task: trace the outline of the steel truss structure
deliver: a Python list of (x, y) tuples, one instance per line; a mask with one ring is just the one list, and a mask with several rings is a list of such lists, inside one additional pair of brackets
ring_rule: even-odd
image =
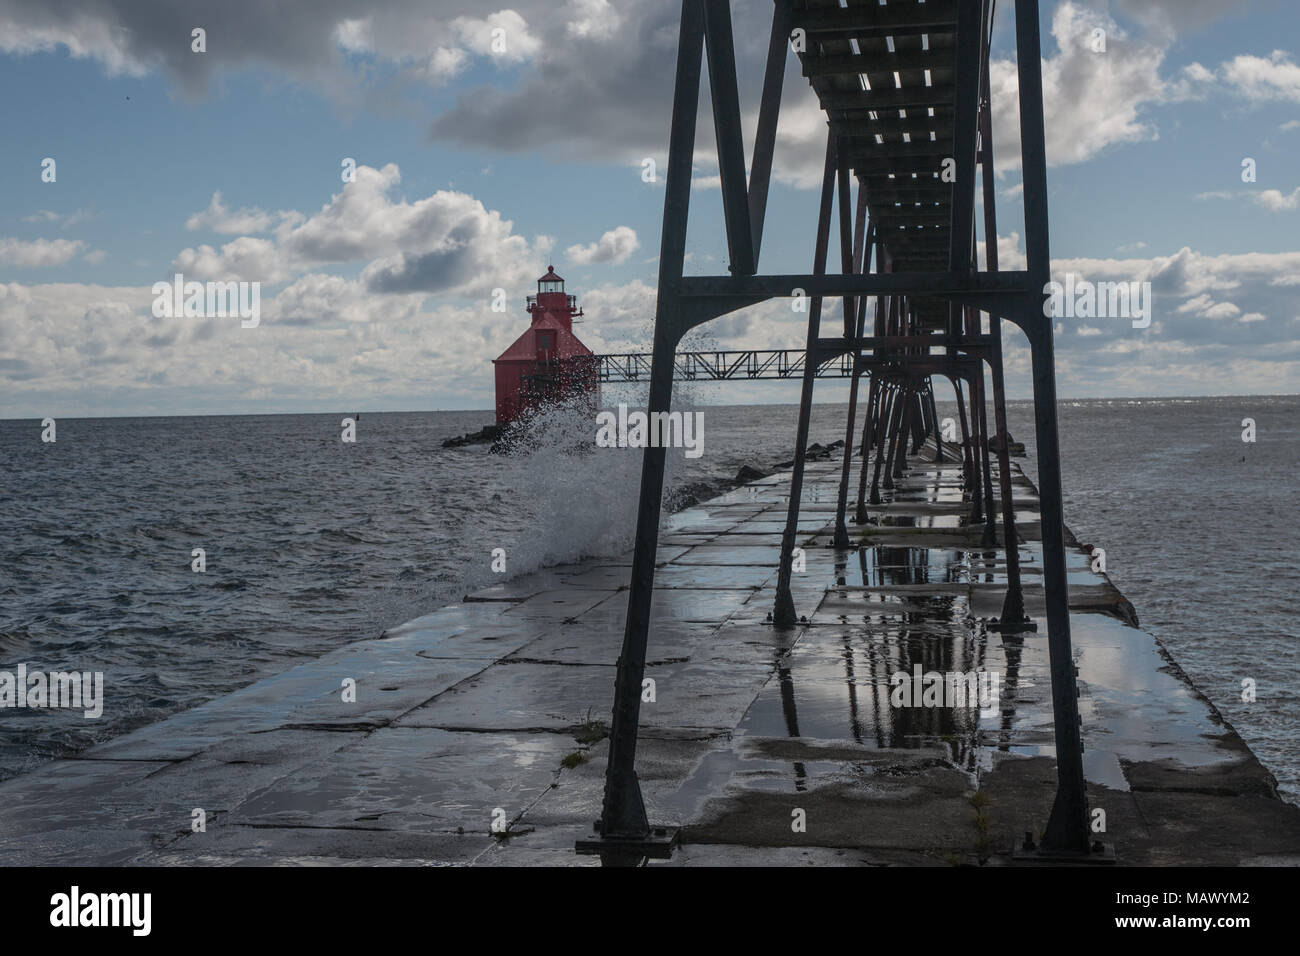
[[(807, 352), (803, 349), (780, 349), (776, 350), (727, 350), (676, 352), (673, 365), (673, 381), (784, 380), (802, 379)], [(651, 352), (599, 354), (595, 356), (599, 383), (628, 383), (649, 381), (651, 371)], [(857, 356), (853, 351), (836, 351), (834, 345), (838, 340), (829, 340), (814, 373), (817, 378), (855, 378), (864, 373)], [(931, 346), (942, 343), (931, 335), (919, 340), (901, 336), (860, 337), (858, 350), (913, 345)]]
[[(674, 359), (673, 376), (676, 381), (773, 380), (802, 378), (806, 353), (803, 349), (749, 350), (694, 352), (676, 352)], [(651, 353), (613, 353), (596, 355), (600, 383), (623, 383), (648, 381), (651, 373)], [(857, 374), (853, 357), (846, 353), (823, 361), (814, 372), (818, 378), (851, 378)]]
[[(850, 547), (846, 521), (861, 377), (868, 379), (855, 517), (860, 523), (901, 473), (909, 440), (915, 455), (925, 435), (938, 436), (934, 382), (946, 378), (957, 395), (970, 523), (982, 526), (983, 547), (998, 547), (998, 511), (1009, 582), (999, 628), (1034, 630), (1024, 611), (1010, 481), (1000, 329), (1003, 318), (1021, 328), (1031, 345), (1046, 608), (1058, 777), (1056, 796), (1038, 851), (1046, 857), (1085, 860), (1098, 854), (1089, 834), (1076, 673), (1072, 660), (1063, 524), (1052, 321), (1044, 312), (1050, 260), (1038, 1), (1008, 0), (1014, 3), (1027, 268), (1004, 272), (998, 266), (988, 66), (993, 0), (848, 0), (775, 0), (749, 180), (746, 172), (729, 0), (682, 0), (648, 400), (649, 411), (669, 411), (677, 346), (688, 331), (726, 313), (776, 297), (809, 296), (807, 342), (787, 521), (782, 542), (773, 624), (786, 628), (798, 620), (790, 587), (815, 374), (824, 363), (841, 359), (853, 371), (836, 517), (835, 547)], [(645, 449), (625, 634), (618, 663), (603, 807), (594, 838), (577, 847), (616, 862), (670, 853), (673, 834), (648, 822), (635, 769), (641, 686), (646, 660), (665, 467), (665, 448)], [(828, 119), (828, 133), (811, 274), (761, 275), (757, 271), (787, 55), (793, 47)], [(731, 275), (683, 276), (702, 62), (706, 55)], [(842, 335), (823, 336), (820, 307), (824, 296), (843, 296)], [(980, 269), (975, 238), (976, 172), (983, 191), (985, 258)], [(839, 234), (840, 272), (826, 272), (833, 218)], [(986, 388), (991, 390), (996, 439), (990, 443)], [(868, 335), (867, 297), (876, 302)], [(990, 454), (998, 457), (996, 491)]]

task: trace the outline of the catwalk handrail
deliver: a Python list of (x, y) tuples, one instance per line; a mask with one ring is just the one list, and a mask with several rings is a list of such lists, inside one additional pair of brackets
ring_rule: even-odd
[[(677, 352), (674, 357), (673, 375), (674, 381), (802, 379), (806, 349), (784, 349), (780, 350), (750, 350)], [(596, 355), (599, 381), (605, 383), (650, 381), (651, 354), (638, 352)], [(819, 378), (850, 378), (854, 373), (852, 355), (845, 354), (828, 358), (819, 364), (816, 373)]]

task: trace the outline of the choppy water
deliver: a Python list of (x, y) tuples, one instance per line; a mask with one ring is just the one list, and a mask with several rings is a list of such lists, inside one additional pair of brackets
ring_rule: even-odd
[[(1133, 603), (1143, 627), (1157, 636), (1204, 694), (1211, 699), (1275, 776), (1289, 800), (1300, 803), (1300, 625), (1296, 618), (1300, 578), (1300, 396), (1199, 399), (1109, 400), (1060, 403), (1066, 522), (1081, 540), (1105, 548), (1109, 576)], [(1015, 437), (1032, 445), (1032, 410), (1020, 402), (1009, 409), (1009, 427)], [(1257, 424), (1257, 442), (1242, 443), (1242, 422), (1249, 417)], [(1256, 702), (1242, 701), (1242, 680), (1256, 681)]]
[[(363, 414), (356, 444), (341, 443), (339, 415), (60, 420), (55, 444), (42, 444), (36, 421), (0, 421), (0, 668), (104, 671), (105, 714), (95, 721), (65, 710), (0, 710), (0, 778), (181, 710), (433, 609), (492, 579), (491, 549), (506, 548), (508, 573), (630, 546), (640, 463), (637, 450), (591, 449), (591, 416), (555, 416), (543, 446), (527, 456), (490, 456), (483, 446), (443, 450), (440, 442), (491, 420), (485, 412)], [(1300, 398), (1069, 402), (1061, 404), (1067, 521), (1080, 538), (1105, 547), (1110, 575), (1201, 688), (1214, 700), (1293, 796), (1300, 795), (1300, 672), (1292, 607), (1300, 580), (1295, 520), (1300, 511)], [(692, 462), (672, 454), (675, 484), (790, 457), (795, 418), (793, 406), (705, 407), (705, 456)], [(823, 443), (842, 436), (844, 405), (817, 406), (811, 437)], [(1032, 410), (1022, 402), (1010, 408), (1012, 435), (1032, 444)], [(1260, 440), (1243, 446), (1240, 421), (1257, 420)], [(1240, 701), (1243, 677), (1257, 680), (1258, 702)], [(206, 573), (191, 571), (193, 548), (206, 550)]]

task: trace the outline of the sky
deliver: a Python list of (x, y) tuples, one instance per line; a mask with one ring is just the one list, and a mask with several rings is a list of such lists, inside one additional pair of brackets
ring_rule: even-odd
[[(0, 155), (0, 418), (492, 408), (491, 362), (528, 326), (523, 299), (552, 262), (587, 314), (574, 331), (597, 353), (649, 347), (680, 4), (675, 0), (226, 0), (0, 0), (0, 121), (7, 134)], [(1064, 398), (1296, 393), (1300, 374), (1300, 18), (1290, 0), (1041, 0), (1053, 275), (1152, 284), (1152, 323), (1138, 330), (1128, 320), (1063, 318), (1057, 324), (1058, 393)], [(826, 121), (790, 53), (760, 273), (810, 271)], [(991, 65), (1001, 267), (1023, 267), (1012, 1), (998, 2)], [(693, 274), (727, 273), (708, 83), (703, 83), (686, 269)], [(711, 348), (802, 348), (806, 318), (777, 299), (706, 324), (688, 344)], [(156, 315), (154, 285), (179, 273), (188, 281), (259, 282), (260, 319)], [(771, 0), (732, 0), (744, 128), (750, 156), (771, 13)], [(794, 402), (797, 384), (767, 382), (692, 387), (699, 402)], [(1004, 326), (1009, 396), (1029, 397), (1029, 354), (1019, 330)], [(844, 400), (844, 384), (819, 384), (818, 400)]]

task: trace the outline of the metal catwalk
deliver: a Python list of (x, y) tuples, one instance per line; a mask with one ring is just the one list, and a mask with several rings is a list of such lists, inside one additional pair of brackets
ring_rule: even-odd
[[(954, 390), (960, 411), (962, 467), (971, 526), (982, 528), (980, 546), (1004, 551), (1009, 585), (995, 631), (1035, 630), (1024, 612), (1011, 492), (1000, 330), (1003, 318), (1021, 328), (1031, 345), (1049, 650), (1058, 777), (1055, 801), (1036, 854), (1041, 858), (1096, 859), (1100, 849), (1089, 837), (1075, 668), (1072, 661), (1062, 514), (1052, 322), (1043, 312), (1050, 265), (1038, 1), (1014, 0), (1027, 262), (1025, 271), (1000, 271), (995, 240), (985, 243), (984, 263), (977, 262), (975, 215), (977, 181), (983, 192), (984, 236), (996, 237), (988, 62), (994, 0), (848, 0), (775, 0), (752, 162), (747, 182), (729, 0), (682, 0), (649, 390), (649, 411), (669, 411), (677, 346), (689, 330), (729, 312), (777, 297), (809, 296), (807, 340), (788, 514), (781, 550), (773, 626), (790, 627), (799, 619), (790, 588), (812, 399), (819, 368), (835, 362), (850, 370), (851, 390), (833, 546), (850, 549), (847, 515), (863, 375), (868, 378), (854, 521), (868, 522), (871, 507), (902, 472), (909, 442), (914, 455), (929, 435), (942, 455), (934, 392), (942, 379)], [(626, 627), (619, 659), (603, 809), (594, 837), (577, 848), (615, 863), (670, 853), (676, 834), (648, 822), (635, 769), (641, 689), (647, 653), (665, 464), (664, 447), (647, 447), (644, 458)], [(828, 132), (811, 273), (759, 275), (758, 266), (786, 60), (794, 52), (826, 115)], [(700, 83), (706, 55), (731, 275), (686, 277), (683, 272)], [(824, 296), (843, 297), (842, 328), (828, 336), (820, 326)], [(832, 226), (838, 231), (840, 271), (826, 272)], [(986, 408), (990, 396), (994, 410), (992, 441)]]

